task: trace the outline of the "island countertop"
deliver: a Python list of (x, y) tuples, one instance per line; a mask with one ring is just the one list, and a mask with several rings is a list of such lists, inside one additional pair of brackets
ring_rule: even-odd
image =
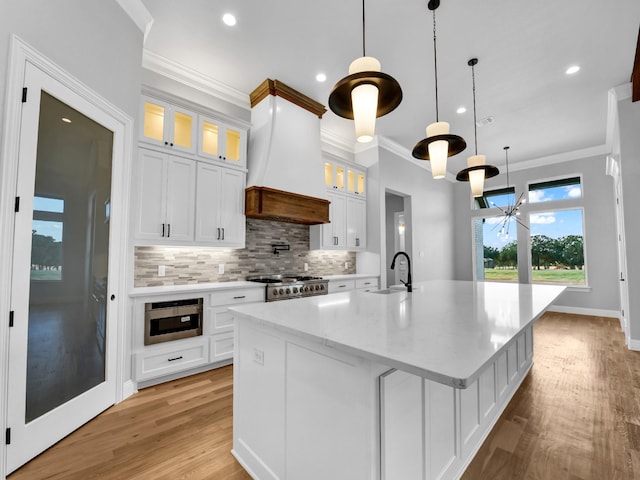
[(502, 351), (528, 326), (541, 316), (551, 303), (565, 290), (564, 286), (461, 281), (430, 281), (414, 284), (412, 293), (398, 291), (390, 294), (356, 291), (262, 304), (232, 307), (231, 310), (259, 324), (298, 336), (454, 387), (465, 388), (475, 380), (484, 367)]

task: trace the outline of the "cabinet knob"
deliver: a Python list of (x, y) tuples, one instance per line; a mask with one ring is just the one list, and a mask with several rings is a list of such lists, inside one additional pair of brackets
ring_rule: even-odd
[(110, 300), (113, 301), (114, 301), (116, 297), (113, 293), (110, 297)]
[(168, 145), (169, 142), (166, 141), (165, 140), (164, 145)]

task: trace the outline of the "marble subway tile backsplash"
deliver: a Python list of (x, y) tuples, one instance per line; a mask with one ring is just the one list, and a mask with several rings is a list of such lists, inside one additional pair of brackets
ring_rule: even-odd
[[(309, 251), (309, 226), (261, 220), (247, 219), (246, 248), (225, 250), (217, 248), (195, 247), (136, 246), (135, 253), (134, 287), (164, 286), (216, 282), (245, 280), (248, 275), (281, 273), (286, 274), (306, 274), (318, 276), (355, 273), (356, 253), (341, 251)], [(276, 255), (273, 248), (274, 244), (289, 245), (289, 250), (282, 250)], [(158, 268), (161, 264), (165, 266), (165, 276), (158, 277)], [(224, 273), (218, 274), (220, 264), (224, 264)], [(304, 263), (308, 264), (308, 272), (304, 272)]]

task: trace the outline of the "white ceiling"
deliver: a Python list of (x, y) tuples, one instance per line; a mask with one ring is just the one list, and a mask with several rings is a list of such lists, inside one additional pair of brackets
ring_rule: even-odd
[[(466, 166), (466, 157), (474, 151), (471, 67), (466, 62), (473, 57), (480, 59), (475, 69), (478, 120), (491, 115), (495, 122), (478, 128), (478, 151), (487, 155), (488, 163), (504, 166), (503, 146), (510, 145), (509, 164), (605, 145), (606, 137), (608, 90), (630, 81), (640, 21), (640, 0), (443, 0), (436, 12), (440, 120), (451, 123), (451, 132), (464, 137), (468, 148), (448, 163), (452, 173)], [(358, 0), (142, 0), (154, 20), (144, 48), (248, 94), (266, 78), (277, 79), (326, 105), (332, 86), (347, 74), (350, 62), (362, 54), (362, 2)], [(366, 0), (366, 53), (381, 60), (382, 71), (393, 76), (403, 88), (403, 101), (395, 111), (378, 119), (376, 132), (411, 151), (416, 142), (424, 138), (426, 125), (435, 121), (435, 101), (432, 14), (425, 0)], [(350, 142), (354, 139), (352, 122), (339, 117), (329, 110), (322, 119), (322, 129)], [(231, 29), (220, 20), (224, 12), (233, 12), (239, 23)], [(579, 64), (582, 70), (571, 77), (564, 73), (568, 65)], [(319, 71), (325, 73), (328, 81), (319, 84), (314, 78)], [(460, 105), (468, 107), (464, 115), (455, 113)]]

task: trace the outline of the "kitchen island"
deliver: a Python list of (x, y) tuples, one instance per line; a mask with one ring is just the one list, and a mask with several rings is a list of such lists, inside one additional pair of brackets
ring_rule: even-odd
[(532, 324), (564, 290), (562, 286), (450, 281), (435, 281), (416, 284), (412, 293), (398, 290), (385, 294), (359, 291), (265, 304), (234, 307), (236, 338), (234, 357), (234, 436), (233, 453), (254, 479), (375, 479), (406, 479), (459, 478), (532, 366), (533, 350)]

